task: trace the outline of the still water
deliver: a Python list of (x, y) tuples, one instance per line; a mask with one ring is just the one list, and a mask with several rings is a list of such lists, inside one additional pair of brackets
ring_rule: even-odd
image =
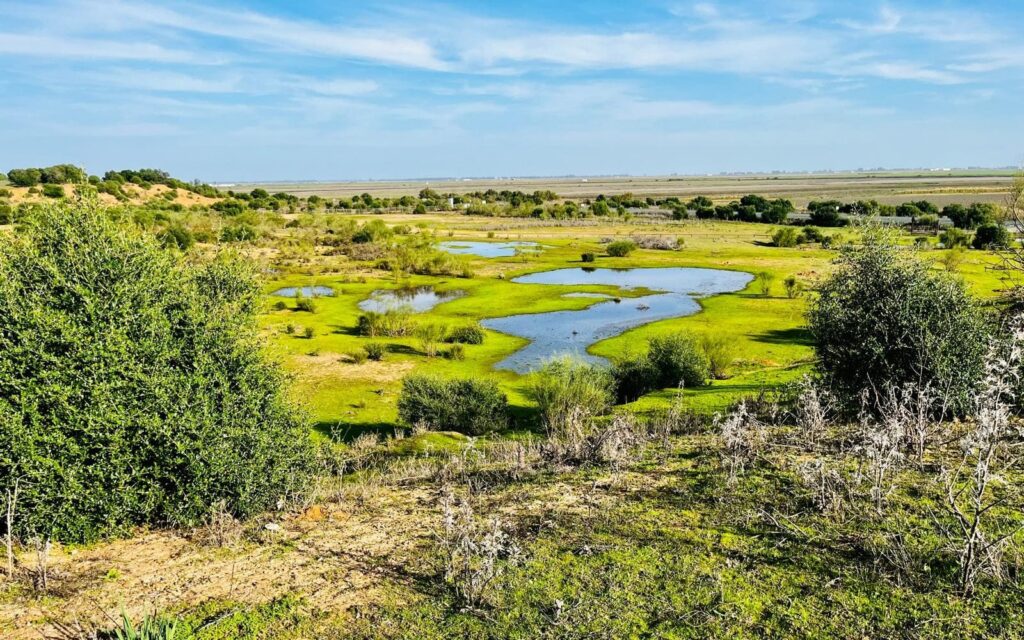
[(487, 328), (528, 339), (530, 344), (499, 362), (495, 367), (525, 373), (536, 368), (551, 358), (567, 354), (595, 363), (606, 363), (604, 359), (587, 353), (585, 348), (599, 341), (618, 335), (629, 329), (663, 319), (691, 315), (701, 310), (695, 298), (742, 290), (753, 278), (745, 272), (694, 268), (638, 268), (634, 269), (568, 268), (525, 275), (514, 279), (515, 283), (562, 285), (612, 285), (624, 290), (645, 288), (655, 292), (648, 295), (598, 302), (584, 309), (532, 314), (524, 314), (486, 319), (481, 323)]

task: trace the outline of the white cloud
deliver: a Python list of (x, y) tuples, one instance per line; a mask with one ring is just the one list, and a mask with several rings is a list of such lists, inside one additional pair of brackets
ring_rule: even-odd
[(221, 60), (210, 60), (191, 52), (169, 49), (146, 42), (125, 42), (97, 39), (89, 39), (50, 35), (42, 35), (11, 33), (0, 33), (0, 54), (37, 57), (89, 59), (96, 60), (144, 61), (166, 63), (190, 63), (195, 64), (216, 63)]
[(113, 31), (143, 28), (165, 28), (241, 41), (257, 48), (272, 49), (309, 54), (359, 59), (380, 63), (436, 70), (441, 70), (446, 66), (437, 56), (433, 46), (424, 40), (386, 29), (348, 27), (286, 19), (252, 11), (232, 11), (210, 8), (200, 5), (186, 5), (180, 10), (150, 4), (107, 0), (82, 0), (73, 4), (86, 22)]

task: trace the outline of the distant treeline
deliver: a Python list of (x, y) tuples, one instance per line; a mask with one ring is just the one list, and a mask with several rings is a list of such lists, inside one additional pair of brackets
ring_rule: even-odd
[(156, 169), (128, 169), (116, 171), (108, 171), (101, 177), (88, 175), (84, 169), (70, 164), (61, 164), (43, 168), (19, 168), (10, 170), (7, 174), (8, 181), (13, 185), (19, 187), (34, 187), (39, 185), (90, 184), (96, 187), (99, 192), (111, 194), (121, 200), (129, 198), (122, 188), (126, 184), (133, 184), (143, 188), (148, 188), (157, 183), (175, 189), (181, 189), (209, 197), (218, 197), (222, 195), (215, 187), (197, 181), (190, 183), (174, 178), (164, 171)]

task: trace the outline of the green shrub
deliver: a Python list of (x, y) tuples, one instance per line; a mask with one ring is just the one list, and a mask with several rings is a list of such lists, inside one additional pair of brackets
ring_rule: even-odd
[(998, 249), (1007, 248), (1011, 242), (1011, 235), (1007, 228), (1002, 224), (998, 223), (988, 223), (980, 225), (976, 230), (972, 245), (975, 249), (986, 249), (993, 248)]
[(772, 244), (777, 247), (782, 247), (786, 248), (795, 247), (798, 243), (799, 235), (796, 229), (792, 227), (783, 227), (776, 230), (772, 236)]
[(693, 387), (706, 385), (710, 374), (710, 365), (706, 355), (692, 335), (684, 333), (677, 333), (667, 336), (657, 337), (651, 340), (648, 357), (658, 373), (658, 384), (660, 388), (680, 386)]
[(348, 354), (350, 359), (353, 364), (360, 364), (365, 363), (369, 356), (367, 349), (360, 348), (353, 351)]
[(256, 229), (250, 225), (246, 224), (241, 224), (226, 227), (221, 231), (220, 238), (220, 242), (248, 242), (256, 239), (259, 235)]
[(295, 308), (296, 311), (312, 313), (316, 313), (316, 304), (313, 299), (302, 296), (298, 296), (296, 299)]
[(166, 228), (159, 232), (157, 236), (163, 246), (169, 248), (176, 248), (183, 251), (192, 247), (195, 243), (195, 239), (192, 233), (187, 229), (179, 225), (175, 225)]
[(420, 343), (424, 354), (428, 357), (433, 357), (437, 355), (439, 343), (443, 340), (448, 330), (442, 325), (430, 323), (425, 323), (416, 327), (415, 334)]
[(700, 345), (707, 360), (710, 377), (716, 379), (725, 379), (728, 375), (728, 369), (735, 359), (736, 349), (736, 342), (732, 337), (721, 333), (704, 333), (700, 339)]
[(388, 349), (386, 344), (375, 342), (367, 343), (364, 348), (368, 358), (375, 361), (383, 361)]
[(309, 327), (307, 326), (304, 330), (304, 337), (307, 339), (311, 339), (315, 336), (315, 331), (313, 327)]
[(0, 236), (0, 494), (19, 478), (21, 493), (15, 531), (19, 536), (50, 535), (62, 541), (88, 541), (144, 524), (197, 525), (220, 500), (234, 516), (244, 517), (272, 506), (282, 497), (304, 485), (312, 452), (308, 429), (286, 397), (284, 376), (263, 356), (254, 318), (262, 300), (255, 272), (249, 265), (226, 259), (199, 264), (162, 249), (155, 238), (132, 227), (120, 227), (94, 200), (83, 203), (56, 202), (35, 209), (17, 236)]
[(579, 428), (591, 418), (607, 411), (613, 399), (614, 382), (608, 369), (565, 357), (548, 362), (539, 370), (530, 376), (527, 386), (527, 394), (537, 403), (543, 422), (551, 433), (563, 433), (568, 430)]
[(484, 330), (478, 325), (468, 325), (455, 328), (447, 336), (446, 341), (452, 343), (478, 345), (483, 343), (485, 338)]
[(45, 197), (52, 198), (62, 198), (66, 195), (63, 187), (55, 184), (47, 184), (43, 186), (42, 192)]
[(939, 237), (940, 241), (946, 249), (951, 249), (970, 246), (971, 242), (971, 235), (968, 233), (958, 228), (950, 228), (943, 231)]
[(471, 435), (479, 435), (504, 428), (508, 420), (508, 400), (494, 381), (485, 379), (447, 379), (422, 375), (413, 375), (404, 379), (398, 403), (399, 417), (408, 425), (422, 424), (433, 430), (449, 430)]
[(796, 276), (790, 275), (785, 278), (783, 282), (787, 298), (792, 299), (798, 298), (803, 291), (803, 285)]
[(581, 261), (585, 263), (590, 263), (595, 262), (596, 257), (595, 253), (591, 252), (585, 252), (581, 254)]
[(645, 394), (657, 388), (659, 374), (646, 353), (640, 356), (626, 357), (614, 360), (612, 365), (611, 374), (615, 382), (615, 389), (617, 401), (621, 403), (633, 402)]
[(891, 385), (929, 385), (942, 394), (950, 409), (958, 412), (967, 409), (971, 391), (979, 379), (988, 331), (984, 317), (959, 280), (944, 272), (936, 271), (897, 245), (894, 239), (877, 232), (867, 235), (863, 247), (845, 247), (837, 261), (838, 268), (819, 289), (819, 296), (808, 312), (808, 324), (816, 343), (819, 370), (833, 389), (851, 407), (857, 404), (862, 391), (882, 390)]
[(465, 348), (463, 344), (452, 344), (443, 354), (446, 359), (460, 361), (465, 359)]
[(805, 226), (801, 231), (800, 239), (798, 237), (798, 243), (822, 243), (826, 240), (826, 236), (818, 228), (811, 226)]
[(623, 257), (627, 256), (637, 248), (636, 243), (631, 240), (621, 240), (619, 241), (612, 242), (607, 246), (606, 250), (609, 256), (618, 257)]
[(412, 321), (412, 313), (410, 308), (406, 307), (390, 308), (384, 312), (368, 312), (360, 316), (357, 322), (357, 332), (361, 335), (371, 337), (401, 337), (411, 334), (415, 327)]

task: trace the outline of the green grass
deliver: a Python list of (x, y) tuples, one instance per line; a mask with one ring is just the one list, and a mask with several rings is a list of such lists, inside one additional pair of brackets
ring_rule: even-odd
[[(591, 346), (590, 352), (608, 358), (643, 350), (651, 337), (678, 330), (726, 335), (737, 357), (728, 377), (703, 388), (684, 390), (688, 409), (710, 412), (721, 410), (739, 397), (782, 387), (809, 371), (814, 352), (802, 324), (808, 297), (787, 298), (781, 281), (793, 274), (808, 287), (828, 273), (834, 252), (815, 248), (778, 248), (766, 245), (774, 227), (758, 224), (691, 221), (638, 226), (614, 220), (601, 227), (536, 227), (486, 238), (483, 231), (493, 221), (456, 216), (431, 218), (445, 240), (535, 240), (546, 246), (540, 256), (487, 259), (468, 256), (475, 278), (412, 276), (398, 278), (383, 272), (349, 267), (333, 275), (284, 275), (267, 284), (267, 293), (283, 286), (329, 285), (336, 290), (336, 297), (316, 299), (316, 313), (268, 308), (261, 325), (272, 338), (272, 349), (295, 376), (295, 394), (309, 409), (321, 433), (356, 435), (368, 430), (390, 434), (398, 421), (395, 406), (401, 377), (415, 371), (466, 377), (491, 376), (499, 382), (520, 415), (530, 411), (522, 376), (492, 368), (497, 362), (526, 344), (522, 339), (488, 330), (483, 345), (467, 345), (465, 361), (426, 357), (415, 337), (369, 339), (355, 334), (359, 302), (376, 290), (412, 285), (433, 285), (439, 290), (463, 290), (467, 294), (416, 317), (418, 321), (457, 326), (496, 316), (585, 308), (599, 300), (561, 297), (565, 292), (592, 291), (627, 297), (644, 294), (643, 290), (621, 291), (609, 286), (571, 286), (516, 284), (511, 279), (524, 273), (583, 265), (579, 254), (589, 250), (599, 255), (593, 267), (701, 267), (772, 273), (776, 278), (770, 297), (760, 296), (753, 283), (744, 291), (702, 299), (699, 314), (647, 324)], [(603, 256), (601, 237), (624, 237), (632, 233), (661, 233), (684, 238), (686, 247), (678, 251), (638, 250), (624, 258)], [(978, 296), (991, 297), (1005, 287), (995, 256), (970, 250), (958, 271)], [(386, 343), (390, 349), (383, 363), (349, 364), (341, 360), (370, 341)], [(674, 389), (651, 394), (635, 404), (640, 410), (662, 407), (674, 397)], [(930, 250), (922, 255), (937, 262), (943, 252)], [(296, 327), (293, 335), (284, 333), (288, 323)], [(306, 327), (312, 327), (313, 338), (304, 337)], [(855, 232), (842, 230), (844, 238)]]

